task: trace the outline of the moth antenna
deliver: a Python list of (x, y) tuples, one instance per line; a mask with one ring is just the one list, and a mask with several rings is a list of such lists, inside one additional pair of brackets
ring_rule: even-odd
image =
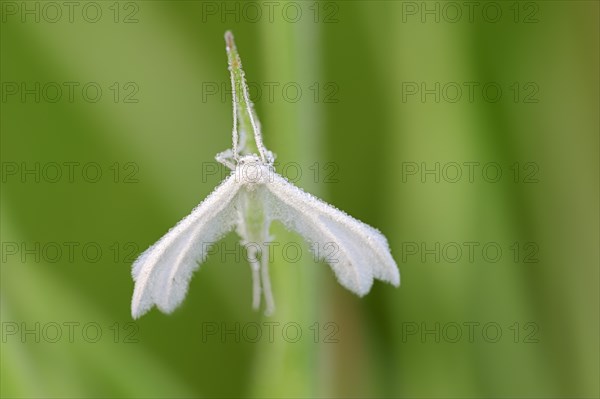
[(235, 44), (234, 37), (231, 31), (225, 31), (226, 48), (228, 56), (230, 73), (231, 77), (232, 91), (234, 114), (234, 131), (232, 132), (233, 144), (233, 150), (237, 157), (238, 150), (238, 143), (239, 137), (237, 127), (237, 113), (241, 111), (238, 108), (239, 104), (238, 93), (236, 89), (236, 75), (238, 75), (238, 80), (241, 88), (241, 92), (250, 124), (251, 124), (257, 149), (263, 162), (267, 163), (268, 159), (267, 152), (262, 139), (261, 127), (254, 111), (252, 103), (249, 98), (248, 89), (240, 57)]
[(226, 47), (226, 51), (228, 55), (229, 64), (228, 68), (230, 72), (230, 76), (232, 92), (233, 123), (232, 134), (232, 145), (233, 155), (234, 159), (238, 160), (238, 136), (237, 123), (238, 125), (237, 116), (237, 97), (234, 73), (234, 68), (232, 60), (235, 58), (230, 54), (235, 50), (235, 45), (232, 33), (228, 30), (225, 34)]

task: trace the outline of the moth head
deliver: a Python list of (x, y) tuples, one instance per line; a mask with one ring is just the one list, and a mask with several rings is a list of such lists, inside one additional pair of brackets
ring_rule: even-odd
[(255, 154), (245, 155), (239, 158), (238, 162), (235, 169), (236, 180), (252, 189), (258, 184), (264, 184), (272, 180), (274, 170), (271, 164), (263, 162), (259, 156)]
[(238, 162), (238, 166), (241, 165), (252, 164), (257, 163), (261, 163), (261, 160), (259, 156), (255, 154), (251, 154), (247, 155), (244, 155), (239, 157)]

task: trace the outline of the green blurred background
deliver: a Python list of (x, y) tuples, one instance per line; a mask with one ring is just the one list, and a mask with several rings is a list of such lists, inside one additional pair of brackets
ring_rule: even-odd
[[(599, 353), (599, 173), (599, 9), (597, 1), (485, 2), (282, 2), (258, 3), (176, 1), (104, 2), (1, 2), (1, 151), (2, 163), (1, 224), (1, 397), (526, 397), (598, 397)], [(234, 31), (268, 147), (278, 155), (279, 170), (301, 186), (386, 234), (403, 279), (399, 289), (377, 282), (362, 300), (338, 285), (328, 266), (313, 261), (306, 244), (277, 224), (272, 228), (279, 246), (271, 269), (277, 312), (272, 318), (251, 310), (251, 273), (244, 259), (226, 253), (238, 240), (233, 232), (194, 276), (185, 303), (171, 316), (154, 310), (133, 323), (130, 314), (132, 260), (186, 214), (221, 181), (212, 157), (230, 146), (232, 118), (223, 32)]]

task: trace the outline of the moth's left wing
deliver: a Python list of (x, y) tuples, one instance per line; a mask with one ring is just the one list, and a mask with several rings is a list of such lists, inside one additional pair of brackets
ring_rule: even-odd
[(132, 272), (135, 285), (132, 301), (132, 317), (137, 318), (144, 314), (155, 304), (165, 313), (170, 313), (182, 302), (186, 294), (190, 279), (193, 272), (205, 259), (210, 245), (232, 230), (238, 222), (238, 216), (236, 208), (238, 195), (241, 185), (232, 174), (188, 215), (183, 219), (157, 242), (140, 255), (133, 265)]
[[(342, 285), (360, 296), (369, 292), (374, 278), (390, 283), (396, 286), (401, 282), (398, 268), (391, 254), (387, 240), (379, 231), (330, 205), (295, 186), (278, 174), (273, 174), (273, 178), (264, 184), (265, 190), (266, 209), (270, 218), (281, 221), (287, 228), (300, 234), (310, 243), (313, 250), (317, 249), (321, 258), (331, 265), (338, 280)], [(325, 252), (327, 245), (330, 250)]]

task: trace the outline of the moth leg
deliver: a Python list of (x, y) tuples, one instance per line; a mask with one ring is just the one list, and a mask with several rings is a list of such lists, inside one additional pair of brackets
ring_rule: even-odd
[(257, 258), (256, 247), (252, 246), (247, 247), (250, 264), (251, 269), (252, 273), (253, 293), (253, 297), (252, 304), (254, 310), (258, 310), (260, 306), (261, 292), (261, 283), (259, 274), (260, 264)]
[(268, 256), (266, 256), (266, 250), (267, 249), (263, 248), (261, 259), (261, 268), (260, 266), (263, 292), (265, 299), (266, 306), (265, 313), (266, 316), (270, 316), (275, 310), (274, 298), (272, 293), (269, 273)]
[(219, 153), (215, 156), (215, 159), (220, 163), (232, 170), (235, 170), (237, 161), (237, 154), (233, 153), (232, 149), (228, 149), (224, 151)]

